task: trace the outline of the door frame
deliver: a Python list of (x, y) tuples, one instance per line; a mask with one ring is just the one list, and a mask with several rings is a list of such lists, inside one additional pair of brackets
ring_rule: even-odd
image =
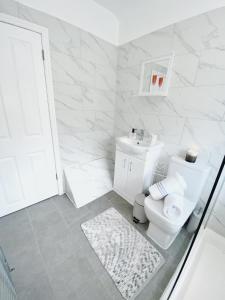
[(44, 27), (35, 24), (15, 17), (2, 13), (0, 13), (0, 22), (8, 24), (28, 30), (41, 34), (42, 48), (44, 52), (44, 57), (43, 61), (45, 77), (47, 97), (48, 105), (49, 117), (51, 129), (52, 140), (56, 172), (58, 189), (58, 194), (61, 195), (64, 193), (63, 182), (63, 174), (61, 166), (60, 152), (59, 147), (58, 133), (57, 128), (56, 117), (54, 101), (54, 95), (52, 73), (50, 55), (49, 40), (48, 29)]

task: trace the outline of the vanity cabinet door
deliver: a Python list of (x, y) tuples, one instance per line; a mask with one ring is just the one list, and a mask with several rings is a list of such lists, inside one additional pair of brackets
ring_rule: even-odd
[(131, 157), (130, 157), (127, 168), (128, 168), (127, 173), (126, 190), (126, 194), (133, 205), (135, 198), (135, 197), (137, 194), (142, 192), (143, 190), (143, 182), (144, 166), (144, 162), (138, 159)]
[(127, 176), (127, 170), (128, 162), (129, 160), (127, 155), (119, 151), (116, 151), (115, 167), (114, 176), (114, 188), (124, 194), (125, 193)]

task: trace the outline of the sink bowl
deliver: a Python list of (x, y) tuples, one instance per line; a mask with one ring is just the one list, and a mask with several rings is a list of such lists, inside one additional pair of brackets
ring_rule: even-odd
[(120, 137), (116, 139), (116, 141), (117, 145), (125, 152), (129, 154), (141, 154), (145, 153), (149, 151), (151, 146), (150, 142), (146, 141), (140, 141), (132, 139), (128, 137)]

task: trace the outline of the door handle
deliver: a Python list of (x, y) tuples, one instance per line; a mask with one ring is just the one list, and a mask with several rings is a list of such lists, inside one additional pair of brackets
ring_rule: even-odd
[(129, 165), (129, 169), (131, 173), (132, 170), (132, 160)]

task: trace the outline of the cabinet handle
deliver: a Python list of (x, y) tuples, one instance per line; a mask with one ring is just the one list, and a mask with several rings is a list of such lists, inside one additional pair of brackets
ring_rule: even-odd
[(123, 166), (125, 169), (126, 165), (126, 159), (124, 159), (123, 162)]
[(129, 165), (129, 167), (130, 173), (132, 171), (131, 166), (132, 168), (132, 160)]

